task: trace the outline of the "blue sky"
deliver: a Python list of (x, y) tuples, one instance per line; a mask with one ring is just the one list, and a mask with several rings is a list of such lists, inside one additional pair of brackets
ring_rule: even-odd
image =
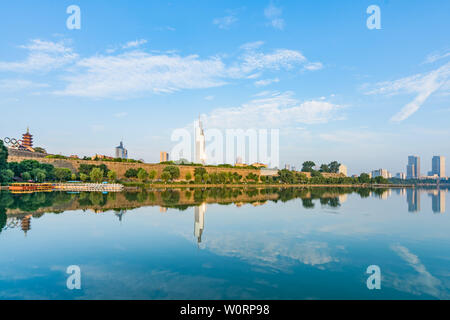
[[(408, 154), (417, 154), (422, 157), (422, 174), (430, 170), (432, 155), (450, 156), (448, 119), (450, 115), (450, 22), (448, 18), (449, 1), (204, 1), (47, 1), (15, 1), (3, 5), (0, 14), (2, 37), (0, 44), (0, 136), (19, 137), (29, 124), (37, 144), (54, 153), (88, 155), (99, 153), (112, 155), (114, 147), (123, 139), (131, 157), (151, 162), (159, 160), (159, 150), (170, 151), (174, 144), (169, 138), (173, 130), (186, 127), (201, 113), (206, 128), (280, 128), (280, 163), (298, 166), (308, 159), (320, 163), (337, 160), (347, 165), (351, 174), (383, 167), (394, 173), (404, 171)], [(81, 8), (81, 30), (68, 30), (66, 7), (74, 4)], [(376, 4), (381, 9), (381, 29), (368, 30), (366, 7)]]

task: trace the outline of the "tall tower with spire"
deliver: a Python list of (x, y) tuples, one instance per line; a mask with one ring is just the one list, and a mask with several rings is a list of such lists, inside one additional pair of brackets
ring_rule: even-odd
[(206, 146), (204, 133), (201, 121), (199, 116), (199, 120), (195, 122), (195, 160), (193, 160), (197, 163), (206, 164), (206, 149), (205, 144)]

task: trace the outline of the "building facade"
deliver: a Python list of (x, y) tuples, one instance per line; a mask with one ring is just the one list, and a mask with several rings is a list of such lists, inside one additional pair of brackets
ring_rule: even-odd
[(392, 177), (388, 170), (384, 169), (380, 169), (372, 171), (371, 176), (372, 178), (376, 178), (376, 177), (380, 176), (386, 179), (388, 179)]
[(432, 168), (431, 175), (436, 175), (439, 177), (445, 177), (445, 157), (441, 156), (433, 156), (432, 161)]
[(160, 154), (160, 162), (165, 162), (169, 161), (169, 153), (165, 152), (166, 151), (161, 151)]
[(338, 169), (338, 173), (347, 176), (347, 168), (346, 166), (341, 164)]
[(122, 141), (121, 141), (119, 146), (115, 148), (115, 158), (126, 159), (128, 158), (128, 154), (127, 149), (125, 149)]
[(206, 148), (205, 137), (202, 125), (200, 118), (199, 119), (195, 124), (195, 160), (193, 160), (197, 163), (206, 164)]
[(420, 170), (420, 157), (416, 156), (409, 156), (408, 158), (408, 162), (406, 170), (407, 170), (407, 179), (419, 179), (421, 175)]

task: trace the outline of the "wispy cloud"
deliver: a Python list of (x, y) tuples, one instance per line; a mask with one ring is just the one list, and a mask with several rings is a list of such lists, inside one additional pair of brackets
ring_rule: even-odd
[(272, 4), (269, 5), (269, 6), (265, 8), (264, 13), (265, 17), (270, 21), (270, 25), (276, 29), (283, 30), (285, 26), (285, 20), (281, 18), (282, 14), (282, 9), (277, 7)]
[[(33, 40), (29, 45), (21, 47), (30, 52), (27, 60), (20, 62), (0, 62), (0, 71), (8, 70), (19, 72), (25, 71), (29, 72), (56, 69), (60, 72), (55, 79), (59, 82), (63, 80), (63, 87), (51, 93), (59, 95), (99, 98), (116, 98), (120, 99), (152, 93), (170, 93), (182, 90), (218, 87), (237, 80), (255, 80), (263, 76), (265, 72), (272, 72), (308, 69), (312, 70), (318, 68), (311, 68), (311, 64), (300, 51), (281, 48), (270, 51), (264, 51), (261, 47), (264, 43), (260, 41), (245, 44), (241, 46), (237, 56), (217, 55), (204, 58), (197, 55), (182, 55), (176, 52), (150, 52), (138, 47), (147, 42), (142, 39), (128, 42), (120, 47), (126, 49), (131, 48), (135, 50), (116, 52), (116, 48), (110, 50), (105, 54), (98, 54), (82, 58), (70, 48), (66, 47), (62, 42), (57, 43), (39, 40)], [(263, 85), (280, 81), (276, 78), (257, 81), (255, 85)], [(21, 83), (22, 86), (31, 84)]]
[(433, 63), (439, 60), (445, 59), (450, 57), (450, 51), (445, 51), (447, 52), (439, 53), (433, 53), (428, 55), (425, 60), (424, 63)]
[(292, 92), (277, 93), (279, 92), (266, 92), (255, 99), (238, 107), (224, 108), (219, 108), (202, 117), (208, 127), (219, 128), (255, 128), (264, 127), (277, 128), (293, 126), (300, 124), (310, 124), (325, 123), (339, 118), (339, 112), (343, 107), (326, 101), (310, 100), (301, 102), (295, 98)]
[(0, 71), (20, 72), (23, 73), (41, 71), (48, 71), (59, 68), (73, 62), (78, 58), (78, 54), (74, 53), (72, 48), (67, 47), (63, 41), (59, 42), (45, 41), (38, 39), (33, 39), (26, 45), (20, 47), (28, 51), (28, 55), (26, 59), (22, 61), (14, 61), (10, 62), (0, 61)]
[(0, 89), (11, 91), (18, 91), (26, 89), (30, 89), (45, 88), (49, 87), (49, 85), (45, 83), (38, 83), (27, 80), (21, 79), (2, 79), (4, 80), (0, 80)]
[(274, 78), (272, 79), (267, 79), (256, 81), (255, 84), (257, 86), (265, 86), (269, 85), (273, 83), (278, 83), (280, 80), (278, 78)]
[(396, 114), (391, 119), (391, 121), (400, 122), (406, 119), (416, 112), (425, 102), (431, 95), (439, 90), (448, 90), (449, 86), (450, 67), (450, 63), (446, 63), (446, 64), (438, 68), (427, 73), (422, 73), (392, 81), (381, 82), (376, 84), (373, 89), (366, 92), (366, 94), (379, 94), (386, 95), (409, 94), (416, 94), (416, 98), (407, 104)]
[(114, 117), (118, 118), (122, 118), (127, 116), (129, 114), (126, 112), (118, 112), (120, 113), (116, 113), (115, 112)]
[(238, 20), (234, 14), (231, 14), (220, 18), (216, 18), (213, 20), (213, 24), (218, 26), (221, 29), (226, 29), (224, 30), (230, 29), (231, 26), (238, 21)]
[(121, 47), (124, 49), (135, 48), (147, 43), (147, 40), (143, 39), (138, 40), (132, 41), (126, 43), (126, 44)]

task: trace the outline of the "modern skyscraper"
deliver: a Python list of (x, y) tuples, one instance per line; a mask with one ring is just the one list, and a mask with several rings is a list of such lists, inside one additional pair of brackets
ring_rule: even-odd
[(377, 170), (373, 170), (371, 173), (371, 178), (375, 178), (379, 176), (383, 177), (383, 178), (387, 179), (391, 178), (391, 175), (388, 170), (384, 169), (379, 169)]
[(437, 175), (440, 177), (445, 177), (445, 157), (441, 156), (433, 156), (432, 161), (432, 169), (431, 174), (434, 175), (436, 174)]
[(420, 157), (416, 156), (410, 156), (408, 157), (407, 174), (407, 179), (418, 179), (421, 177), (420, 168)]
[(122, 141), (121, 141), (119, 146), (115, 148), (115, 158), (125, 159), (129, 158), (128, 157), (127, 149), (124, 148), (123, 143)]
[(197, 163), (206, 164), (206, 155), (205, 138), (203, 129), (201, 121), (199, 116), (199, 120), (195, 122), (195, 162)]
[(160, 162), (164, 162), (169, 161), (169, 154), (167, 152), (161, 151), (160, 154)]

